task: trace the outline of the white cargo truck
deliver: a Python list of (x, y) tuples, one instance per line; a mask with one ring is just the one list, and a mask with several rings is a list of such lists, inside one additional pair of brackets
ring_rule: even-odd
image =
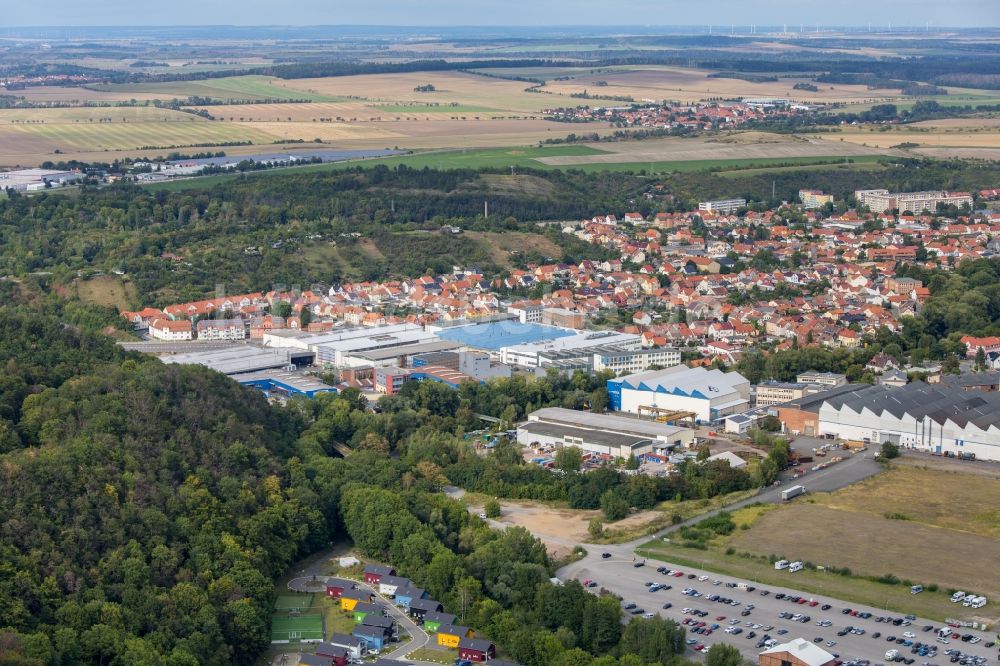
[(801, 485), (797, 485), (786, 489), (782, 491), (781, 496), (782, 500), (787, 501), (797, 496), (804, 494), (806, 491), (805, 487)]

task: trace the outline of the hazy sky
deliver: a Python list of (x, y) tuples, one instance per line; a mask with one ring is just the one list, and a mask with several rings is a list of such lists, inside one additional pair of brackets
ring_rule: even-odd
[(1000, 26), (1000, 0), (710, 0), (702, 3), (689, 0), (497, 0), (129, 0), (43, 0), (39, 2), (0, 0), (0, 26), (184, 25), (329, 25), (340, 24), (397, 25), (593, 25), (774, 24), (851, 25), (884, 24), (993, 27)]

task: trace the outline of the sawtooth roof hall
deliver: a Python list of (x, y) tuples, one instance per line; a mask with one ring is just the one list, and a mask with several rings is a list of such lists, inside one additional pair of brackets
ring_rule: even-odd
[(890, 441), (904, 447), (935, 453), (974, 454), (977, 459), (1000, 460), (1000, 392), (965, 391), (960, 387), (941, 384), (937, 385), (914, 382), (902, 387), (870, 386), (837, 394), (824, 400), (818, 411), (820, 433), (832, 435), (845, 439), (867, 441), (875, 443)]

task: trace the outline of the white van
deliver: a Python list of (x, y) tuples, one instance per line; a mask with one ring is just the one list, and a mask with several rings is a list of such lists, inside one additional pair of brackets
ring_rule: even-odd
[(965, 597), (965, 593), (962, 591), (957, 591), (952, 595), (951, 599), (952, 603), (956, 603), (960, 601)]
[(789, 572), (797, 572), (803, 569), (803, 565), (801, 561), (797, 561), (791, 563), (788, 568)]
[(973, 601), (971, 605), (972, 608), (981, 608), (985, 606), (987, 602), (987, 598), (983, 596), (977, 596)]
[(774, 563), (774, 568), (777, 570), (781, 570), (785, 569), (789, 567), (789, 562), (786, 560), (780, 560)]
[(910, 590), (911, 594), (918, 594), (924, 591), (924, 589), (922, 585), (916, 584), (918, 585), (913, 585)]

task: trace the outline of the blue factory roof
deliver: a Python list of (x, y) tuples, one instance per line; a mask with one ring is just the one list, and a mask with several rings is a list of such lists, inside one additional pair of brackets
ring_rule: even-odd
[(556, 327), (522, 323), (513, 321), (502, 321), (458, 327), (443, 330), (438, 334), (441, 338), (459, 343), (477, 349), (495, 351), (507, 346), (545, 341), (574, 335), (579, 332)]

